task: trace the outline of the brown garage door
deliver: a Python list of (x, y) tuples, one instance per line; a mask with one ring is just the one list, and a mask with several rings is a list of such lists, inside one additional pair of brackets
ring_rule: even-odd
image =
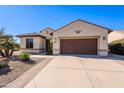
[(61, 54), (97, 54), (97, 39), (61, 39), (60, 42), (60, 50)]

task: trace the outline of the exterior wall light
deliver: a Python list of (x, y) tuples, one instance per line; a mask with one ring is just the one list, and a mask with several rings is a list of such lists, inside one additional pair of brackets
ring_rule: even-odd
[(103, 40), (106, 40), (106, 38), (107, 37), (103, 36)]
[(74, 32), (78, 33), (77, 34), (81, 33), (81, 30), (78, 30)]
[(54, 43), (58, 42), (57, 41), (57, 38), (56, 37)]

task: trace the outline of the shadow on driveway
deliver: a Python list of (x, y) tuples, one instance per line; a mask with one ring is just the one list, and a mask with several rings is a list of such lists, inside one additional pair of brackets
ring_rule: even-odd
[(62, 55), (65, 56), (72, 56), (82, 58), (86, 58), (99, 59), (104, 59), (113, 60), (116, 61), (114, 60), (124, 61), (124, 56), (112, 54), (109, 54), (109, 56), (105, 56), (91, 55), (81, 55), (75, 54), (72, 54), (68, 55)]

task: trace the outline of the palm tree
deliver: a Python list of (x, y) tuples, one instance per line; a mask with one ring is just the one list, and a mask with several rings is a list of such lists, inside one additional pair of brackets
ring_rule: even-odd
[(0, 30), (0, 52), (1, 56), (6, 57), (10, 57), (13, 53), (14, 49), (17, 47), (17, 43), (16, 45), (15, 40), (13, 36), (8, 34), (5, 34), (5, 30), (6, 29), (2, 28)]

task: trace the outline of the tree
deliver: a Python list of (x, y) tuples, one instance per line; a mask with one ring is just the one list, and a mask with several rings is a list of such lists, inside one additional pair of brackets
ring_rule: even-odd
[(5, 57), (9, 58), (8, 57), (12, 56), (13, 53), (15, 48), (17, 47), (17, 43), (14, 41), (16, 41), (13, 36), (5, 33), (5, 29), (3, 28), (1, 28), (0, 31), (0, 52), (1, 56)]

